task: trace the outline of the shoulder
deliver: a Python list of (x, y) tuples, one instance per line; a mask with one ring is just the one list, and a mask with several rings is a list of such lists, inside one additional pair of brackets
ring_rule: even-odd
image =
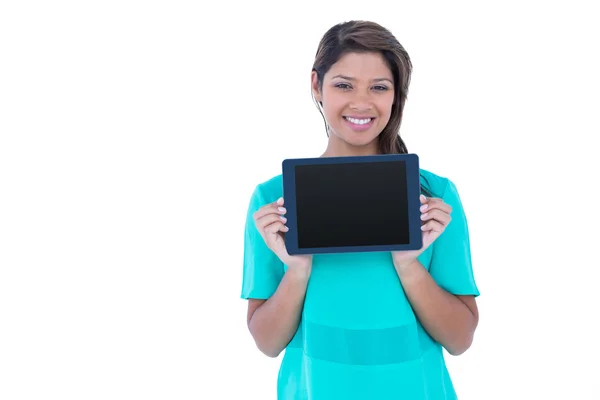
[(255, 186), (254, 191), (252, 195), (252, 199), (255, 204), (259, 207), (265, 204), (270, 203), (275, 201), (282, 196), (283, 192), (283, 182), (282, 175), (280, 174), (269, 178), (269, 179), (261, 181)]
[(442, 198), (446, 194), (449, 189), (455, 189), (454, 184), (448, 177), (440, 175), (425, 169), (420, 169), (420, 177), (421, 185), (428, 189), (433, 195), (433, 197), (437, 197)]
[[(441, 197), (449, 190), (455, 190), (454, 182), (447, 177), (422, 168), (420, 170), (421, 184), (434, 193), (437, 197)], [(259, 198), (266, 203), (276, 201), (283, 193), (283, 182), (282, 175), (280, 174), (259, 182), (255, 187), (254, 192), (254, 196)]]
[(443, 201), (451, 206), (455, 215), (464, 211), (461, 197), (454, 181), (445, 176), (433, 173), (433, 172), (421, 169), (420, 171), (421, 179), (421, 186), (427, 188), (431, 193), (431, 197), (441, 198)]

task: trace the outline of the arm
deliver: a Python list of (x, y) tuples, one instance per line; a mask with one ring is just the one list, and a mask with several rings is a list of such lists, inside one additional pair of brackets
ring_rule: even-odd
[[(461, 355), (471, 346), (479, 317), (475, 298), (479, 293), (473, 274), (467, 219), (456, 186), (448, 180), (441, 198), (421, 198), (425, 204), (421, 208), (423, 224), (423, 249), (418, 251), (399, 253), (394, 253), (394, 266), (404, 290), (417, 318), (428, 333), (452, 355)], [(433, 246), (429, 267), (423, 266), (417, 256), (429, 246)]]
[(285, 274), (274, 294), (267, 300), (249, 299), (248, 308), (248, 328), (259, 350), (271, 357), (277, 357), (292, 339), (296, 332), (300, 321), (309, 275), (306, 271), (289, 268)]
[(456, 296), (442, 289), (419, 261), (417, 259), (409, 265), (401, 268), (395, 267), (408, 299), (412, 306), (418, 319), (428, 333), (446, 349), (451, 355), (459, 355), (465, 352), (471, 345), (475, 330), (478, 324), (478, 311), (474, 296)]

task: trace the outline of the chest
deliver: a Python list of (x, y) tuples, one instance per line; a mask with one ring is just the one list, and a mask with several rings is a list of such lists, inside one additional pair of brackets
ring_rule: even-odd
[[(379, 253), (353, 253), (329, 255), (314, 255), (313, 266), (304, 305), (304, 317), (313, 322), (328, 325), (341, 326), (352, 329), (374, 329), (414, 321), (414, 315), (392, 262), (391, 254), (387, 252)], [(431, 261), (431, 249), (427, 249), (418, 259), (428, 269)]]

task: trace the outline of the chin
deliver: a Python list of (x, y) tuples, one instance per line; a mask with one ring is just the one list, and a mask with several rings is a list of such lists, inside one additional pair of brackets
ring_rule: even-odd
[(339, 140), (353, 147), (362, 148), (372, 145), (374, 141), (377, 141), (378, 135), (374, 135), (371, 131), (358, 132), (351, 130), (342, 129), (338, 130), (333, 129), (333, 133)]
[(351, 146), (360, 148), (367, 147), (373, 144), (373, 143), (376, 139), (376, 136), (375, 138), (371, 138), (359, 139), (354, 138), (350, 139), (350, 138), (344, 140), (347, 144), (351, 145)]

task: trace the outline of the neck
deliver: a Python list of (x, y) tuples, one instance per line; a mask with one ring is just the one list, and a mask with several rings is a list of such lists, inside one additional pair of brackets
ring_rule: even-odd
[(327, 147), (321, 157), (335, 157), (358, 156), (374, 155), (379, 154), (378, 144), (376, 140), (366, 145), (362, 146), (354, 146), (342, 141), (338, 140), (332, 140), (330, 135)]

